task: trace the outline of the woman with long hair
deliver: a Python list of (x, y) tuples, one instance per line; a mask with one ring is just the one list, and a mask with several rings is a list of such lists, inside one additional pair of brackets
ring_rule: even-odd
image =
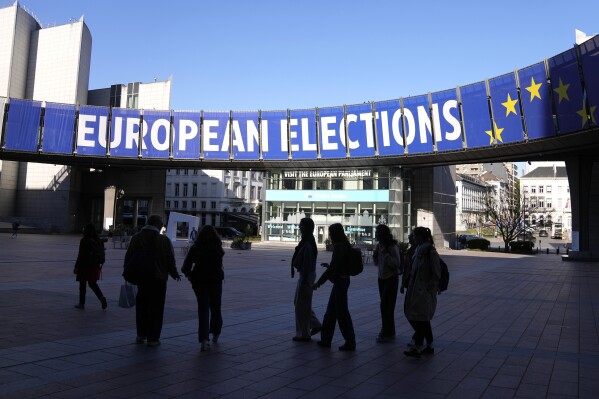
[(313, 287), (315, 289), (321, 286), (327, 280), (332, 281), (333, 285), (322, 324), (321, 339), (318, 343), (319, 346), (326, 347), (330, 347), (334, 332), (336, 323), (338, 322), (340, 330), (346, 342), (338, 348), (341, 351), (354, 351), (356, 347), (356, 342), (352, 319), (348, 307), (348, 299), (347, 295), (350, 282), (350, 275), (347, 269), (349, 264), (349, 258), (352, 248), (345, 234), (343, 226), (339, 222), (329, 226), (329, 237), (334, 247), (330, 265), (322, 264), (327, 268)]
[(373, 252), (373, 260), (378, 269), (378, 284), (380, 300), (380, 309), (382, 324), (381, 329), (376, 341), (380, 343), (388, 342), (396, 337), (394, 314), (399, 284), (399, 277), (401, 268), (400, 251), (396, 241), (393, 237), (389, 228), (387, 225), (379, 224), (375, 230), (375, 238), (378, 241)]
[(74, 269), (74, 274), (76, 274), (76, 279), (79, 283), (79, 302), (74, 307), (78, 309), (84, 309), (86, 296), (86, 283), (94, 293), (99, 300), (103, 309), (107, 309), (107, 301), (97, 283), (100, 278), (102, 265), (99, 261), (96, 252), (104, 250), (103, 243), (96, 233), (95, 226), (91, 223), (84, 225), (83, 232), (83, 236), (80, 241), (78, 254)]
[(212, 343), (217, 343), (220, 335), (223, 323), (221, 310), (222, 290), (222, 282), (224, 278), (223, 260), (224, 252), (222, 248), (222, 242), (214, 227), (210, 225), (205, 225), (200, 230), (183, 263), (182, 272), (190, 281), (196, 297), (198, 306), (198, 339), (201, 345), (201, 351), (210, 350), (209, 334), (212, 334)]
[[(423, 354), (434, 354), (433, 337), (431, 322), (436, 310), (438, 285), (441, 274), (439, 256), (435, 248), (430, 229), (423, 227), (417, 227), (413, 230), (415, 250), (411, 262), (410, 274), (407, 280), (407, 291), (405, 296), (404, 313), (414, 330), (414, 345), (410, 350), (404, 351), (405, 355), (411, 357), (419, 357)], [(428, 346), (423, 346), (425, 338)]]

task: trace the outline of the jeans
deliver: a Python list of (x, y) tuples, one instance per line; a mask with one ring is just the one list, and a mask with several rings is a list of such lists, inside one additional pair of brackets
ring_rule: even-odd
[(221, 309), (222, 287), (222, 282), (211, 282), (209, 283), (196, 283), (192, 285), (197, 300), (198, 308), (198, 339), (200, 343), (209, 339), (209, 333), (216, 335), (220, 335), (223, 323)]
[(84, 279), (83, 281), (79, 281), (79, 304), (85, 305), (86, 295), (86, 283), (88, 284), (90, 288), (94, 293), (100, 301), (104, 296), (96, 281), (92, 281), (86, 282)]
[(310, 332), (312, 328), (321, 328), (321, 324), (312, 309), (312, 303), (313, 291), (312, 286), (315, 280), (315, 272), (311, 272), (304, 281), (299, 277), (294, 298), (296, 330), (296, 336), (305, 338), (310, 337)]
[(424, 340), (425, 338), (428, 345), (432, 345), (433, 341), (433, 337), (431, 323), (430, 321), (415, 321), (409, 320), (409, 322), (412, 326), (415, 332), (413, 336), (416, 346), (419, 347), (423, 346)]
[(392, 337), (396, 335), (394, 316), (397, 296), (399, 283), (399, 276), (394, 276), (387, 279), (378, 279), (378, 283), (380, 299), (380, 310), (382, 322), (382, 326), (380, 334), (381, 337)]
[(154, 278), (138, 284), (138, 292), (136, 298), (136, 321), (137, 335), (140, 337), (147, 337), (148, 342), (158, 341), (160, 337), (162, 327), (166, 294), (167, 282), (159, 279)]
[(338, 322), (340, 330), (347, 344), (355, 346), (356, 342), (352, 320), (348, 308), (347, 294), (350, 283), (350, 278), (339, 278), (333, 285), (329, 299), (326, 312), (323, 318), (321, 336), (321, 340), (326, 343), (331, 343), (334, 333), (336, 323)]

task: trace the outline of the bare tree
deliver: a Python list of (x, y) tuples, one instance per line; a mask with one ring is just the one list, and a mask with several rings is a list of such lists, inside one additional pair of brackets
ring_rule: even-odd
[(488, 223), (496, 228), (504, 241), (505, 251), (509, 252), (509, 242), (514, 241), (519, 235), (527, 232), (527, 216), (536, 209), (536, 204), (533, 204), (530, 199), (525, 196), (521, 196), (517, 191), (517, 197), (520, 200), (512, 201), (508, 198), (506, 193), (497, 193), (492, 189), (485, 195), (484, 202), (485, 213), (488, 219)]

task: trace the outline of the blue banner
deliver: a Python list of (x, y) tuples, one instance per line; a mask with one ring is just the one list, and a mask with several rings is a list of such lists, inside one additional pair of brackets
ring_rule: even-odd
[(325, 159), (336, 158), (346, 158), (347, 154), (346, 153), (344, 127), (344, 111), (343, 107), (333, 107), (331, 108), (322, 108), (318, 110), (319, 115), (320, 141), (320, 150), (321, 158)]
[(403, 106), (404, 124), (406, 131), (406, 141), (408, 154), (433, 152), (432, 124), (429, 107), (429, 100), (428, 95), (422, 95), (403, 99)]
[(32, 101), (17, 99), (11, 99), (8, 114), (8, 118), (6, 123), (5, 142), (4, 148), (10, 150), (34, 152), (38, 151), (39, 131), (41, 108), (41, 103)]
[(231, 131), (232, 141), (232, 148), (233, 158), (236, 160), (258, 160), (260, 152), (259, 143), (260, 136), (259, 131), (259, 115), (257, 111), (246, 112), (236, 111), (233, 114), (233, 123)]
[(392, 156), (404, 154), (404, 144), (402, 118), (401, 109), (399, 100), (383, 101), (375, 103), (375, 109), (378, 156)]
[(592, 125), (597, 126), (599, 118), (599, 35), (597, 35), (580, 46), (582, 68), (587, 96), (587, 112), (591, 120)]
[(173, 149), (173, 157), (176, 159), (200, 159), (200, 130), (201, 112), (175, 111), (174, 115), (173, 132), (174, 130)]
[(476, 83), (458, 88), (461, 100), (464, 125), (465, 140), (468, 148), (488, 146), (494, 143), (494, 136), (491, 127), (491, 121), (487, 98), (486, 86), (485, 82)]
[(365, 103), (367, 104), (351, 105), (346, 106), (347, 122), (347, 132), (349, 152), (351, 157), (370, 157), (375, 155), (375, 144), (374, 129), (372, 107), (372, 103)]
[(571, 49), (556, 56), (548, 59), (549, 72), (557, 118), (559, 133), (562, 134), (580, 130), (589, 127), (583, 96), (578, 66), (575, 49)]
[(534, 139), (550, 137), (555, 135), (550, 88), (547, 82), (545, 62), (541, 62), (526, 68), (519, 70), (518, 74), (522, 104), (527, 135), (528, 139)]
[(433, 126), (436, 148), (437, 151), (458, 150), (463, 148), (462, 127), (461, 127), (456, 88), (432, 94), (432, 106)]
[(44, 117), (44, 121), (42, 137), (42, 151), (48, 153), (58, 153), (71, 155), (73, 151), (73, 142), (75, 127), (75, 113), (76, 109), (74, 105), (46, 103)]
[(289, 124), (289, 140), (292, 157), (292, 159), (299, 160), (304, 159), (308, 160), (317, 158), (317, 142), (316, 119), (316, 113), (315, 109), (308, 109), (304, 110), (291, 110)]
[(110, 155), (122, 157), (139, 157), (140, 115), (140, 109), (112, 108), (112, 112), (110, 138)]
[(155, 158), (164, 159), (169, 158), (170, 152), (171, 134), (170, 111), (166, 111), (144, 110), (142, 129), (142, 149), (141, 156), (147, 158)]
[(262, 111), (261, 116), (261, 145), (262, 155), (264, 160), (288, 160), (289, 157), (287, 126), (287, 111)]
[(213, 159), (226, 160), (230, 159), (230, 112), (203, 112), (202, 139), (201, 145), (203, 157), (205, 159)]
[(107, 140), (107, 136), (108, 116), (109, 108), (89, 106), (80, 106), (77, 131), (77, 154), (83, 155), (106, 156)]
[(495, 144), (515, 142), (524, 140), (524, 134), (521, 116), (518, 92), (516, 85), (515, 73), (511, 73), (491, 79), (488, 82), (494, 121)]

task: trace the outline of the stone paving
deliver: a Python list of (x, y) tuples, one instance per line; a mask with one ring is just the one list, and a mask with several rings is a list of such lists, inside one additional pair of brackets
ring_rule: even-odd
[[(200, 352), (197, 340), (196, 301), (188, 281), (169, 281), (161, 347), (151, 348), (135, 344), (134, 309), (118, 308), (122, 261), (125, 251), (107, 246), (107, 260), (100, 285), (110, 304), (105, 312), (89, 290), (85, 311), (72, 308), (78, 299), (78, 289), (72, 273), (79, 237), (23, 234), (15, 240), (8, 234), (0, 234), (0, 398), (333, 398), (595, 398), (599, 396), (599, 263), (564, 262), (555, 254), (522, 255), (440, 250), (451, 272), (449, 290), (441, 295), (434, 324), (436, 355), (415, 360), (402, 355), (412, 333), (402, 311), (403, 298), (400, 294), (396, 312), (397, 340), (381, 345), (374, 341), (380, 327), (376, 269), (369, 264), (361, 275), (352, 279), (348, 298), (357, 336), (357, 351), (350, 353), (337, 351), (343, 340), (337, 330), (331, 350), (318, 347), (315, 343), (294, 343), (291, 339), (294, 334), (293, 295), (296, 281), (291, 279), (289, 266), (294, 244), (255, 243), (250, 251), (226, 249), (223, 306), (224, 326), (220, 341), (208, 352)], [(314, 310), (322, 317), (331, 287), (328, 283), (314, 294)], [(329, 261), (330, 252), (319, 251), (319, 262)], [(183, 255), (177, 251), (178, 265), (182, 265)]]

